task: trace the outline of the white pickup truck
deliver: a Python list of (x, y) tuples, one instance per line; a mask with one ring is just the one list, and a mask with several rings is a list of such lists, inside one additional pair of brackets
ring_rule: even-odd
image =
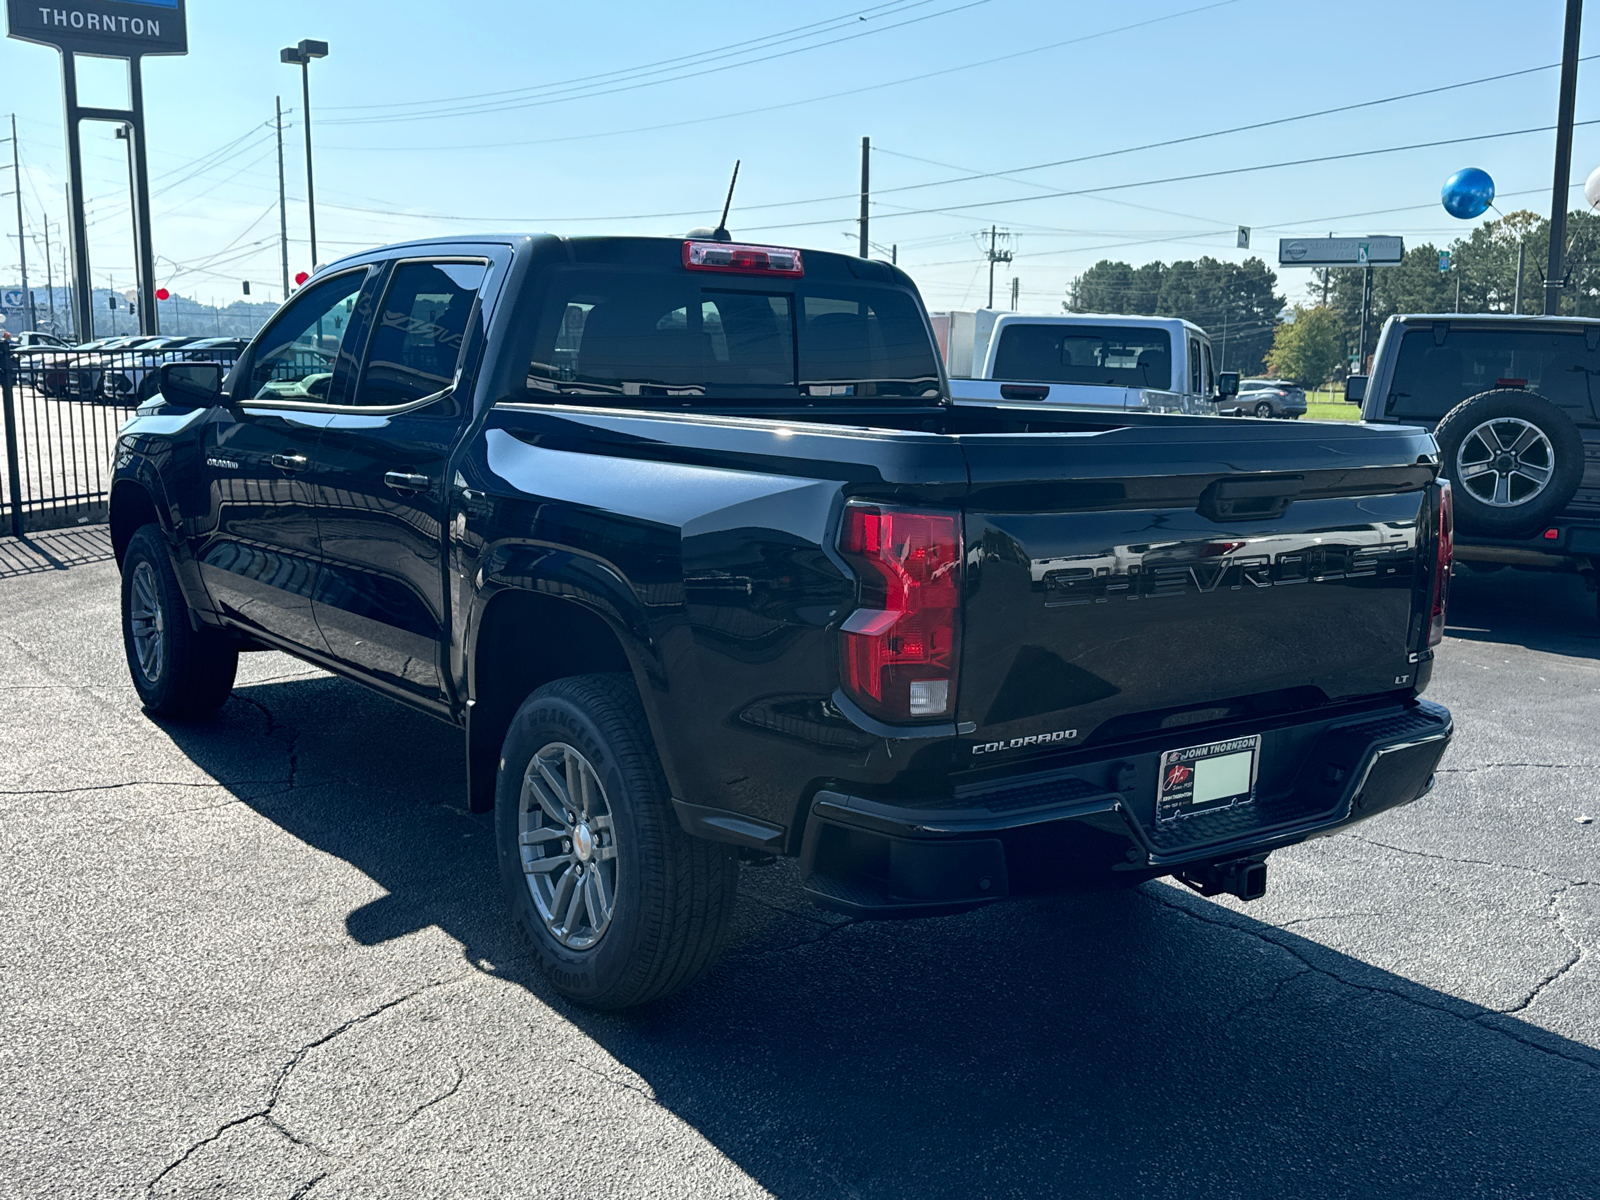
[(986, 310), (934, 312), (930, 316), (946, 367), (955, 403), (1036, 402), (1053, 406), (1215, 415), (1217, 401), (1238, 392), (1238, 374), (1214, 371), (1210, 339), (1202, 328), (1179, 318), (1089, 314), (1037, 315)]

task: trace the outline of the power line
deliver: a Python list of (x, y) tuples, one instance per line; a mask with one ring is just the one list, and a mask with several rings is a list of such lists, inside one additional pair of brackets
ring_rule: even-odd
[(544, 106), (573, 100), (609, 96), (754, 65), (890, 31), (987, 4), (991, 0), (967, 0), (953, 7), (911, 18), (897, 23), (855, 33), (834, 39), (742, 61), (674, 75), (670, 78), (627, 83), (618, 86), (581, 91), (577, 94), (551, 96), (466, 106), (450, 110), (365, 117), (332, 118), (325, 123), (339, 125), (368, 124), (389, 124), (425, 120), (444, 119)]
[[(1093, 195), (1104, 192), (1233, 176), (1259, 171), (1309, 165), (1490, 140), (1552, 131), (1555, 126), (1542, 126), (1501, 132), (1305, 158), (1158, 178), (964, 204), (885, 214), (879, 220), (933, 213), (954, 214), (973, 209), (1043, 200)], [(757, 227), (753, 232), (766, 228), (799, 228), (840, 223), (836, 219), (789, 223), (781, 226)], [(1580, 126), (1600, 124), (1600, 119), (1574, 123)]]
[(707, 61), (815, 35), (826, 26), (834, 26), (846, 21), (875, 19), (867, 14), (887, 15), (880, 11), (920, 7), (934, 0), (891, 0), (889, 2), (763, 36), (686, 55), (679, 55), (627, 68), (519, 88), (427, 100), (354, 105), (324, 105), (328, 111), (343, 111), (417, 108), (531, 94), (574, 85), (590, 84), (630, 77), (656, 69)]
[(1209, 3), (1085, 35), (941, 69), (811, 97), (722, 114), (617, 130), (594, 133), (504, 142), (471, 144), (455, 143), (431, 146), (406, 145), (402, 147), (338, 146), (326, 148), (353, 151), (437, 151), (504, 148), (587, 140), (683, 127), (772, 112), (909, 84), (927, 85), (928, 80), (1072, 46), (1241, 2), (1237, 0), (1214, 0)]

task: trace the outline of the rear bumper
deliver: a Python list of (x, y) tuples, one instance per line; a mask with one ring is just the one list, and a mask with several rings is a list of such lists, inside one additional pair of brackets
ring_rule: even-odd
[[(1272, 850), (1327, 834), (1426, 794), (1453, 731), (1450, 713), (1440, 706), (1420, 701), (1274, 730), (1300, 757), (1290, 785), (1243, 806), (1158, 825), (1144, 759), (1160, 749), (1120, 747), (1122, 754), (936, 801), (881, 801), (825, 789), (813, 798), (800, 855), (804, 886), (813, 902), (860, 917), (909, 917), (961, 911), (1009, 897), (1046, 894), (1118, 879), (1134, 882), (1191, 868), (1263, 856)], [(1167, 745), (1184, 745), (1182, 734), (1168, 734)]]
[[(1521, 538), (1491, 538), (1457, 534), (1455, 541), (1455, 558), (1465, 562), (1497, 563), (1544, 570), (1593, 572), (1600, 563), (1600, 518), (1572, 518), (1558, 517), (1536, 534)], [(1553, 530), (1555, 537), (1544, 536)]]

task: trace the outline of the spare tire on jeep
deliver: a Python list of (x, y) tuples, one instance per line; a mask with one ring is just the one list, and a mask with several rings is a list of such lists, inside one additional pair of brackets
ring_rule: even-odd
[(1461, 532), (1494, 537), (1515, 537), (1529, 534), (1563, 510), (1577, 490), (1584, 471), (1583, 439), (1572, 419), (1558, 407), (1534, 392), (1504, 387), (1473, 396), (1454, 407), (1440, 421), (1434, 433), (1440, 449), (1442, 474), (1453, 483), (1457, 526)]

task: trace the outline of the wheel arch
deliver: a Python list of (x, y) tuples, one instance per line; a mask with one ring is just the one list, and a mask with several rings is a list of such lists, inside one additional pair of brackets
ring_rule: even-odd
[(466, 661), (468, 706), (466, 716), (469, 804), (474, 813), (492, 810), (500, 749), (515, 712), (528, 695), (551, 681), (571, 676), (598, 673), (626, 674), (636, 681), (649, 716), (652, 705), (645, 660), (651, 657), (634, 631), (580, 596), (520, 587), (500, 587), (484, 597), (473, 622)]
[(162, 513), (146, 484), (136, 478), (121, 478), (114, 481), (111, 491), (109, 510), (109, 522), (115, 561), (121, 567), (127, 547), (135, 532), (144, 525), (153, 523), (158, 525), (170, 542), (170, 531), (162, 517)]

